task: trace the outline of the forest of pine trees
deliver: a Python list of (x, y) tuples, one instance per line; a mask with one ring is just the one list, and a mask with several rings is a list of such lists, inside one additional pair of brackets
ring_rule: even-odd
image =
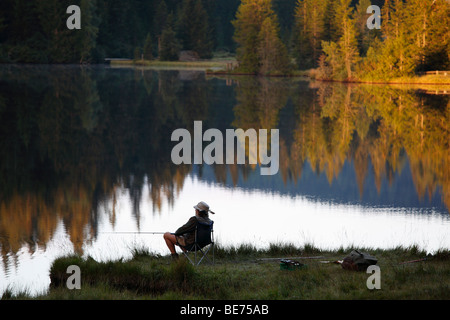
[[(351, 0), (321, 0), (317, 1), (303, 0), (298, 3), (318, 2), (333, 3), (334, 10), (330, 17), (335, 24), (333, 31), (323, 36), (319, 60), (310, 60), (310, 67), (320, 66), (319, 70), (321, 77), (342, 80), (360, 79), (367, 80), (389, 79), (412, 76), (417, 72), (429, 70), (447, 70), (450, 66), (450, 3), (445, 0), (386, 0), (381, 9), (381, 30), (369, 29), (365, 26), (367, 19), (370, 15), (365, 12), (370, 4), (370, 0), (361, 0), (355, 6), (351, 6)], [(299, 36), (304, 42), (310, 39), (311, 32)], [(308, 50), (310, 56), (314, 56), (314, 48)], [(303, 17), (311, 16), (311, 13), (304, 13)], [(304, 26), (300, 20), (300, 28)], [(321, 21), (319, 26), (325, 22)]]
[[(239, 64), (239, 71), (257, 74), (285, 74), (294, 69), (306, 70), (315, 68), (317, 76), (324, 79), (347, 80), (359, 79), (372, 80), (411, 76), (418, 72), (430, 70), (448, 70), (450, 66), (450, 2), (446, 0), (127, 0), (49, 0), (43, 1), (3, 0), (0, 15), (0, 62), (63, 63), (90, 63), (101, 62), (106, 57), (178, 60), (180, 51), (184, 50), (195, 51), (199, 58), (207, 59), (212, 58), (214, 52), (224, 50), (235, 54)], [(66, 7), (74, 4), (80, 6), (82, 14), (82, 30), (68, 30), (66, 26)], [(370, 29), (365, 25), (371, 14), (366, 11), (371, 4), (381, 7), (381, 29)]]
[[(284, 54), (287, 46), (289, 55), (293, 58), (299, 69), (317, 68), (317, 76), (322, 79), (345, 80), (374, 80), (413, 76), (417, 72), (428, 70), (447, 70), (450, 66), (450, 2), (446, 0), (390, 0), (382, 1), (358, 0), (297, 0), (291, 13), (292, 17), (289, 38), (281, 37), (277, 14), (273, 10), (276, 6), (272, 0), (242, 0), (234, 22), (237, 47), (236, 52), (241, 71), (263, 74), (283, 72), (292, 60), (287, 61)], [(381, 29), (369, 29), (366, 24), (372, 13), (367, 13), (367, 8), (373, 4), (382, 8), (381, 21)], [(271, 21), (273, 31), (261, 39), (257, 32), (262, 32), (265, 18)], [(266, 48), (263, 57), (258, 49), (262, 46)]]
[[(201, 58), (210, 58), (214, 50), (234, 51), (235, 46), (232, 37), (234, 31), (231, 22), (239, 4), (239, 0), (218, 1), (214, 0), (52, 0), (39, 1), (19, 0), (2, 0), (0, 15), (0, 62), (37, 63), (89, 63), (102, 62), (104, 58), (134, 58), (138, 56), (157, 58), (162, 50), (164, 60), (177, 60), (179, 50), (195, 50)], [(66, 21), (69, 16), (66, 12), (68, 5), (78, 5), (81, 10), (81, 30), (67, 30)]]

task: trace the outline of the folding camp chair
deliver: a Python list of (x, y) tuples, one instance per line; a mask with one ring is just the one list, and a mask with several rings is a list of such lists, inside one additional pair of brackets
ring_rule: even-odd
[[(195, 242), (190, 245), (182, 247), (184, 249), (183, 253), (186, 257), (194, 266), (198, 266), (203, 260), (205, 258), (210, 261), (207, 255), (212, 247), (212, 262), (214, 265), (214, 242), (213, 221), (209, 224), (204, 223), (197, 221), (195, 232)], [(194, 261), (189, 257), (189, 253), (194, 252)], [(201, 255), (200, 259), (198, 260), (197, 254)], [(208, 247), (205, 249), (203, 248)]]

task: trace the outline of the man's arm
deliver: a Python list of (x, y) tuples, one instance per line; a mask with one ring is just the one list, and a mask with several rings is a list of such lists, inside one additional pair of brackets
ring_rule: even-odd
[(186, 233), (192, 232), (194, 231), (196, 226), (197, 220), (194, 215), (194, 217), (191, 217), (187, 223), (179, 228), (178, 228), (174, 234), (177, 236), (179, 236)]

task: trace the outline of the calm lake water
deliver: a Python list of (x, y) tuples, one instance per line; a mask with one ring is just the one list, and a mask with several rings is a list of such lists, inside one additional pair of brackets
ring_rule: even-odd
[[(159, 254), (169, 254), (161, 235), (114, 234), (108, 232), (173, 232), (194, 214), (193, 204), (204, 200), (214, 212), (216, 242), (223, 246), (251, 243), (262, 248), (274, 243), (310, 244), (323, 249), (358, 247), (384, 248), (417, 246), (429, 252), (450, 247), (450, 97), (403, 86), (350, 85), (312, 82), (302, 79), (271, 79), (250, 77), (224, 78), (207, 77), (204, 72), (183, 70), (148, 70), (123, 68), (66, 66), (0, 66), (0, 294), (9, 288), (14, 292), (25, 290), (32, 294), (44, 293), (50, 284), (49, 269), (56, 256), (78, 253), (103, 261), (130, 257), (132, 248), (144, 248)], [(272, 176), (260, 176), (259, 165), (173, 165), (170, 151), (177, 143), (171, 141), (171, 133), (179, 127), (192, 131), (196, 120), (202, 121), (204, 129), (280, 129), (279, 173)]]

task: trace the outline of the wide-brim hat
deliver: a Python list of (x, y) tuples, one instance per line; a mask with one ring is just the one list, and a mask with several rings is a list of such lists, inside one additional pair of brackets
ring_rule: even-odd
[(216, 214), (209, 209), (209, 205), (202, 201), (200, 202), (196, 205), (195, 204), (194, 208), (200, 211), (204, 211), (208, 213), (209, 212), (213, 214)]

